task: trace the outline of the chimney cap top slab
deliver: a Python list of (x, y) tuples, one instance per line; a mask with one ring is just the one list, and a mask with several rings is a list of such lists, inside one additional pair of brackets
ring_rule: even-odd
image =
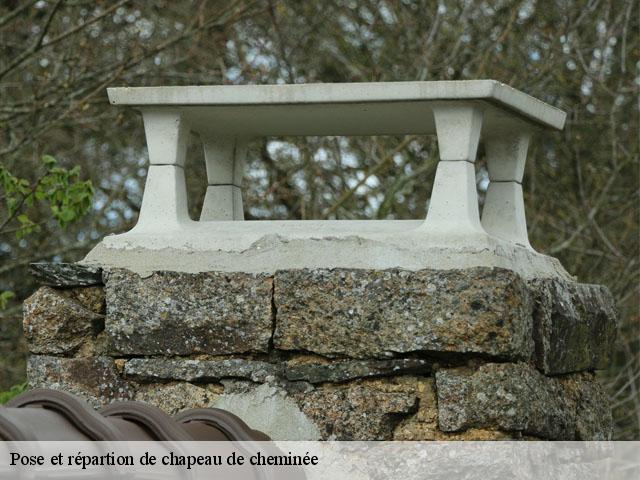
[[(307, 112), (297, 118), (297, 126), (289, 133), (304, 135), (307, 120), (317, 125), (326, 107), (346, 107), (350, 110), (343, 119), (333, 116), (333, 121), (337, 134), (372, 134), (415, 133), (431, 133), (429, 125), (421, 128), (407, 124), (397, 126), (405, 132), (397, 132), (384, 120), (388, 113), (384, 106), (394, 108), (403, 107), (413, 124), (420, 116), (420, 109), (413, 115), (408, 106), (413, 105), (425, 109), (440, 101), (478, 101), (489, 104), (503, 120), (496, 123), (505, 124), (519, 117), (538, 127), (561, 130), (567, 117), (565, 112), (531, 96), (495, 80), (467, 80), (463, 81), (432, 81), (300, 84), (278, 85), (221, 85), (199, 86), (127, 87), (108, 88), (110, 104), (143, 107), (184, 107), (187, 117), (194, 117), (196, 127), (199, 122), (206, 123), (203, 113), (195, 111), (190, 107), (208, 107), (206, 117), (218, 115), (221, 107), (228, 115), (247, 111), (247, 107), (268, 108), (270, 115)], [(361, 131), (349, 126), (363, 120), (371, 131)], [(271, 135), (268, 130), (248, 133)], [(287, 124), (282, 125), (283, 130), (287, 131)]]

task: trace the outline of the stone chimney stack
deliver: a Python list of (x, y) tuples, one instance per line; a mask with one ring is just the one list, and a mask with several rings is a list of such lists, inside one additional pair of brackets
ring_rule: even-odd
[[(33, 266), (44, 285), (25, 304), (24, 326), (31, 353), (28, 372), (30, 386), (53, 388), (80, 395), (96, 407), (120, 398), (149, 402), (172, 414), (187, 408), (211, 406), (225, 408), (276, 440), (459, 440), (510, 439), (597, 440), (610, 438), (612, 425), (608, 401), (593, 372), (607, 366), (617, 327), (613, 298), (605, 287), (577, 283), (555, 259), (535, 252), (528, 242), (521, 185), (530, 137), (546, 129), (562, 129), (565, 113), (496, 81), (469, 81), (253, 86), (120, 88), (108, 90), (112, 105), (134, 105), (142, 112), (151, 161), (138, 224), (130, 232), (105, 238), (80, 264)], [(437, 134), (440, 158), (426, 220), (395, 221), (244, 221), (242, 202), (243, 165), (247, 142), (255, 137), (289, 135), (369, 135)], [(185, 144), (191, 130), (203, 140), (209, 185), (199, 222), (189, 219), (184, 173)], [(485, 145), (490, 181), (481, 217), (477, 200), (474, 163), (479, 142)]]

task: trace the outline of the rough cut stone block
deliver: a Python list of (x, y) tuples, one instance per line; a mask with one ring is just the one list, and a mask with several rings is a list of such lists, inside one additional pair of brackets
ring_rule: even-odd
[(520, 277), (511, 271), (497, 268), (473, 268), (462, 270), (424, 270), (415, 272), (396, 270), (375, 271), (371, 270), (325, 269), (276, 272), (274, 283), (275, 305), (277, 310), (274, 346), (286, 350), (304, 350), (328, 356), (345, 356), (359, 358), (388, 357), (398, 353), (419, 352), (469, 353), (516, 359), (529, 359), (533, 353), (531, 302), (528, 289)]
[(133, 398), (132, 387), (119, 378), (113, 359), (106, 357), (67, 358), (33, 355), (28, 359), (27, 370), (28, 383), (30, 388), (48, 388), (63, 391), (80, 396), (96, 408), (117, 400), (129, 400)]
[(591, 374), (585, 373), (580, 374), (575, 374), (567, 378), (563, 383), (567, 392), (577, 401), (576, 420), (576, 439), (581, 440), (610, 440), (613, 432), (613, 420), (608, 395), (600, 384), (595, 380)]
[(604, 368), (608, 367), (617, 332), (617, 317), (614, 300), (608, 289), (602, 286), (546, 280), (535, 282), (535, 288), (537, 293), (534, 317), (534, 335), (536, 342), (536, 359), (538, 368), (548, 374), (557, 374)]
[(417, 397), (415, 393), (390, 385), (386, 385), (384, 381), (363, 381), (340, 386), (324, 386), (311, 391), (298, 393), (293, 395), (302, 411), (318, 428), (322, 439), (343, 441), (356, 440), (391, 440), (395, 428), (402, 419), (417, 410)]
[(56, 287), (72, 287), (98, 285), (102, 284), (102, 269), (73, 263), (30, 263), (31, 272), (38, 281), (43, 284)]
[(611, 437), (612, 421), (606, 396), (590, 374), (578, 374), (566, 377), (546, 377), (528, 364), (484, 364), (474, 371), (467, 368), (444, 369), (436, 372), (436, 386), (438, 401), (438, 418), (440, 430), (453, 432), (474, 428), (489, 428), (507, 431), (517, 431), (538, 437), (557, 440), (604, 440)]
[(104, 285), (98, 286), (77, 287), (71, 288), (58, 288), (54, 290), (63, 296), (64, 296), (81, 305), (85, 308), (99, 314), (104, 315), (106, 310)]
[(430, 373), (433, 362), (421, 359), (395, 359), (393, 360), (355, 360), (337, 361), (325, 363), (289, 363), (286, 367), (286, 378), (291, 381), (304, 381), (314, 384), (328, 382), (343, 382), (354, 379), (414, 373)]
[(169, 384), (154, 384), (141, 386), (137, 391), (135, 395), (135, 400), (150, 404), (159, 408), (170, 415), (173, 415), (185, 409), (198, 408), (207, 408), (212, 407), (215, 401), (223, 391), (223, 386), (215, 386), (218, 388), (205, 388), (193, 385), (189, 383), (173, 383)]
[(101, 297), (101, 289), (95, 289), (90, 293), (76, 293), (86, 300), (86, 307), (60, 291), (47, 287), (42, 287), (24, 302), (23, 327), (29, 350), (33, 353), (44, 354), (71, 354), (78, 350), (83, 344), (92, 340), (104, 327), (104, 316), (88, 308), (97, 303), (103, 303), (93, 297)]
[(438, 419), (437, 398), (434, 379), (422, 377), (403, 377), (401, 378), (389, 379), (388, 388), (393, 385), (398, 389), (415, 394), (418, 398), (418, 410), (413, 414), (403, 419), (394, 430), (393, 439), (401, 441), (464, 441), (509, 440), (523, 438), (516, 432), (504, 432), (497, 430), (471, 428), (461, 432), (443, 432), (438, 429)]
[(418, 410), (413, 414), (403, 419), (396, 427), (394, 433), (393, 440), (435, 440), (439, 432), (437, 428), (437, 408), (435, 388), (433, 378), (416, 377), (405, 377), (402, 382), (406, 387), (406, 392), (412, 392), (418, 397)]
[(241, 359), (204, 360), (166, 359), (141, 359), (129, 359), (124, 366), (124, 372), (126, 376), (142, 381), (157, 381), (180, 380), (190, 382), (207, 382), (230, 378), (245, 378), (257, 382), (264, 382), (267, 377), (271, 376), (276, 377), (282, 369), (276, 365), (265, 362)]
[(153, 355), (157, 354), (184, 355), (197, 353), (226, 354), (255, 351), (264, 352), (268, 351), (272, 330), (272, 278), (263, 274), (229, 273), (214, 272), (195, 274), (172, 272), (156, 272), (146, 279), (126, 270), (115, 270), (106, 275), (107, 316), (106, 329), (112, 349), (116, 352), (127, 355)]
[(209, 360), (187, 359), (136, 358), (127, 361), (124, 365), (124, 373), (126, 377), (142, 382), (172, 381), (177, 380), (202, 383), (236, 378), (249, 380), (262, 383), (271, 379), (280, 379), (285, 378), (290, 381), (303, 381), (313, 384), (329, 382), (338, 383), (360, 378), (365, 378), (413, 373), (427, 373), (431, 371), (432, 362), (424, 359), (362, 360), (350, 360), (322, 363), (310, 361), (302, 362), (271, 363), (263, 361), (244, 359), (219, 359)]

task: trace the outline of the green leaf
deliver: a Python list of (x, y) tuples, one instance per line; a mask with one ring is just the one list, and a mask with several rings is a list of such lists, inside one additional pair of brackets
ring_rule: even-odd
[(41, 160), (44, 166), (49, 170), (56, 166), (57, 165), (57, 161), (53, 156), (45, 154), (41, 158)]
[(1, 292), (0, 293), (0, 310), (2, 310), (6, 308), (10, 300), (15, 297), (14, 293), (10, 291), (3, 291)]
[(36, 231), (39, 231), (40, 227), (35, 223), (25, 214), (21, 214), (16, 217), (17, 220), (20, 224), (20, 228), (16, 232), (16, 238), (21, 239), (27, 235)]
[(60, 220), (65, 223), (68, 223), (74, 220), (76, 216), (75, 212), (71, 209), (68, 208), (61, 211), (59, 217)]

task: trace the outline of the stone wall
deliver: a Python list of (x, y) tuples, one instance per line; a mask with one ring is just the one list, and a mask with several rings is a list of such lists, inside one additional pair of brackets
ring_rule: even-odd
[(616, 330), (616, 315), (611, 295), (605, 287), (555, 280), (526, 281), (509, 270), (482, 267), (459, 270), (385, 271), (332, 269), (278, 271), (274, 274), (156, 272), (145, 278), (126, 270), (96, 272), (81, 266), (40, 266), (39, 271), (44, 286), (25, 302), (24, 329), (31, 355), (28, 364), (29, 386), (61, 389), (81, 396), (97, 407), (115, 400), (132, 399), (153, 403), (171, 414), (186, 408), (216, 406), (238, 413), (249, 425), (279, 439), (317, 439), (360, 440), (521, 439), (593, 440), (610, 438), (612, 423), (607, 399), (592, 372), (607, 365)]

